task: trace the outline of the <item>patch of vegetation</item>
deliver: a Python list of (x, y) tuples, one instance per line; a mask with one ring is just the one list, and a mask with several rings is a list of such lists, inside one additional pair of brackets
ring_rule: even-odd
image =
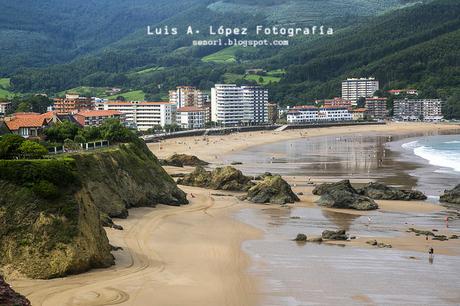
[(121, 97), (122, 97), (127, 101), (145, 101), (145, 93), (141, 90), (136, 90), (132, 91), (121, 93), (112, 96), (106, 97), (110, 100), (118, 100), (120, 96)]

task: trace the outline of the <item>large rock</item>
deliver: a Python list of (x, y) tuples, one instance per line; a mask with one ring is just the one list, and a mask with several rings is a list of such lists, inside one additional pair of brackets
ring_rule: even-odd
[(182, 154), (175, 154), (164, 160), (160, 160), (162, 165), (179, 167), (188, 166), (204, 166), (209, 164), (209, 163), (202, 160), (197, 157), (192, 155)]
[(0, 305), (9, 306), (9, 305), (14, 306), (29, 306), (31, 305), (29, 301), (23, 296), (15, 292), (5, 281), (1, 275), (0, 276)]
[(324, 206), (332, 208), (340, 208), (362, 210), (369, 210), (378, 209), (377, 203), (373, 199), (359, 194), (352, 186), (348, 180), (344, 180), (336, 183), (328, 183), (317, 186), (313, 191), (313, 194), (322, 196), (316, 201), (318, 205)]
[(369, 197), (373, 199), (384, 200), (401, 200), (405, 201), (416, 200), (424, 200), (428, 198), (421, 192), (414, 190), (406, 190), (388, 186), (382, 183), (375, 182), (371, 182), (363, 187), (356, 190), (361, 194)]
[(264, 180), (259, 182), (254, 186), (249, 189), (246, 198), (249, 201), (256, 203), (267, 203), (280, 204), (293, 203), (300, 200), (297, 196), (291, 189), (290, 185), (283, 179), (278, 175), (273, 176), (265, 176)]
[(334, 231), (330, 230), (326, 230), (322, 232), (322, 239), (327, 240), (348, 240), (348, 235), (347, 235), (345, 230), (340, 230)]
[(460, 204), (460, 184), (450, 190), (445, 190), (443, 195), (440, 196), (440, 200), (443, 202), (445, 202), (455, 204)]
[(241, 171), (229, 166), (214, 169), (213, 171), (207, 171), (202, 167), (198, 165), (193, 172), (178, 180), (178, 184), (212, 189), (217, 190), (240, 191), (246, 191), (254, 185), (249, 177), (243, 175)]

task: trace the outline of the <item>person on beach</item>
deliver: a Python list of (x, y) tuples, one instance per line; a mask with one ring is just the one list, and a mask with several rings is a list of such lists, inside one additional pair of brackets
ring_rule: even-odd
[(449, 223), (448, 225), (449, 221), (449, 217), (447, 215), (445, 218), (446, 229), (447, 228), (449, 227)]
[(434, 250), (431, 246), (429, 249), (429, 257), (432, 258), (434, 257)]

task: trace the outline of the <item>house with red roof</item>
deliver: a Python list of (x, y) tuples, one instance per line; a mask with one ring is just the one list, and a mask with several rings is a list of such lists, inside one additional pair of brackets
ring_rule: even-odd
[(104, 121), (108, 119), (113, 118), (117, 119), (124, 123), (125, 119), (125, 115), (122, 112), (114, 110), (89, 110), (83, 111), (78, 113), (74, 115), (75, 120), (83, 127), (90, 126), (100, 126)]
[(40, 138), (44, 129), (49, 125), (53, 117), (48, 113), (43, 114), (33, 113), (15, 113), (8, 117), (6, 117), (4, 123), (11, 133), (19, 135), (25, 138)]

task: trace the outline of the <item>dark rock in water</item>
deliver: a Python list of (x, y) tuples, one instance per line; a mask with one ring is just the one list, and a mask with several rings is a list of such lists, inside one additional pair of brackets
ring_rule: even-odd
[(377, 240), (370, 240), (365, 243), (373, 246), (377, 246), (378, 244)]
[(409, 227), (408, 232), (412, 232), (416, 234), (417, 235), (431, 236), (435, 236), (435, 234), (433, 232), (424, 230), (419, 230), (414, 228), (410, 228)]
[(362, 210), (369, 210), (378, 209), (377, 203), (373, 199), (359, 194), (351, 185), (349, 180), (345, 180), (335, 183), (330, 183), (322, 184), (318, 186), (313, 190), (313, 194), (322, 196), (317, 200), (317, 204), (323, 206), (334, 208), (340, 208)]
[(327, 240), (348, 240), (348, 235), (347, 235), (345, 230), (340, 230), (334, 231), (330, 230), (326, 230), (322, 232), (322, 239)]
[(381, 242), (376, 245), (380, 248), (392, 248), (392, 245), (388, 244), (386, 244)]
[(113, 223), (112, 228), (118, 230), (123, 230), (123, 227), (122, 226), (117, 224), (114, 224)]
[(0, 277), (0, 305), (5, 306), (30, 306), (31, 304), (25, 297), (20, 294), (15, 292), (5, 281), (1, 275)]
[(306, 242), (307, 240), (307, 236), (304, 234), (299, 233), (294, 240), (295, 241), (302, 242)]
[(243, 175), (241, 171), (229, 166), (221, 168), (217, 168), (212, 171), (207, 171), (199, 165), (193, 172), (177, 181), (178, 184), (212, 189), (217, 190), (240, 191), (246, 191), (254, 185), (249, 177)]
[(303, 192), (299, 192), (298, 191), (297, 195), (301, 196), (305, 194)]
[(460, 204), (460, 184), (450, 190), (445, 190), (443, 195), (440, 196), (440, 201), (448, 203), (456, 204)]
[(459, 236), (454, 234), (450, 236), (449, 239), (459, 239)]
[(181, 177), (185, 177), (186, 174), (182, 173), (177, 173), (173, 174), (170, 174), (171, 177), (176, 178)]
[(297, 196), (292, 190), (289, 184), (283, 179), (278, 175), (273, 176), (266, 176), (263, 181), (258, 182), (257, 184), (249, 189), (245, 199), (254, 203), (267, 203), (280, 204), (293, 203), (300, 200)]
[(240, 162), (231, 162), (231, 165), (241, 165), (244, 163)]
[(443, 235), (436, 235), (431, 239), (434, 240), (444, 241), (448, 240), (447, 236)]
[(123, 248), (122, 247), (116, 246), (111, 245), (111, 249), (112, 251), (116, 251), (123, 250)]
[(413, 190), (407, 190), (399, 189), (394, 187), (390, 187), (384, 184), (376, 182), (372, 182), (357, 190), (357, 192), (362, 195), (367, 196), (373, 199), (386, 200), (401, 200), (405, 201), (414, 200), (424, 200), (428, 198), (421, 192)]
[(209, 163), (202, 160), (197, 157), (192, 155), (182, 154), (175, 154), (166, 159), (161, 161), (161, 164), (167, 166), (181, 167), (186, 166), (204, 166), (209, 164)]

